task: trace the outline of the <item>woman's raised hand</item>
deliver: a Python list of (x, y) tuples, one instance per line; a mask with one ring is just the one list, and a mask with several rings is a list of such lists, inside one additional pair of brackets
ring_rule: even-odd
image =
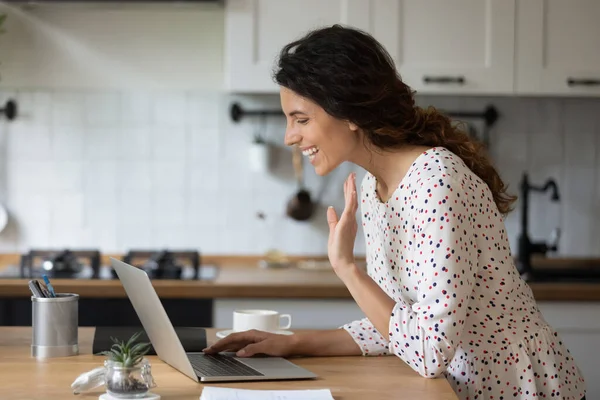
[(345, 207), (339, 219), (334, 208), (330, 206), (327, 211), (327, 219), (329, 227), (328, 255), (331, 263), (336, 273), (339, 274), (354, 266), (355, 259), (353, 254), (355, 241), (357, 233), (357, 223), (356, 212), (358, 208), (358, 204), (356, 186), (356, 173), (351, 173), (344, 183), (344, 187)]

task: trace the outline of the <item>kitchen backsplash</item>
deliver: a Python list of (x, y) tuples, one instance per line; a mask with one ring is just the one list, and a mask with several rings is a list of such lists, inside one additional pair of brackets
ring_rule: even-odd
[[(361, 178), (364, 172), (349, 165), (343, 165), (328, 177), (317, 177), (309, 163), (305, 162), (306, 185), (323, 205), (312, 222), (295, 222), (285, 215), (285, 205), (297, 189), (293, 174), (290, 150), (283, 146), (284, 118), (272, 117), (265, 121), (249, 117), (236, 124), (229, 119), (228, 112), (232, 100), (240, 101), (245, 108), (279, 107), (277, 96), (257, 96), (235, 97), (215, 91), (125, 92), (16, 90), (0, 92), (2, 104), (9, 97), (17, 98), (21, 115), (13, 122), (2, 122), (0, 136), (0, 201), (4, 202), (11, 215), (10, 227), (0, 235), (0, 252), (16, 252), (35, 247), (98, 248), (105, 252), (122, 252), (132, 248), (197, 248), (205, 254), (259, 254), (272, 248), (295, 254), (325, 254), (328, 232), (325, 217), (326, 205), (343, 206), (342, 183), (348, 173), (355, 170)], [(600, 158), (597, 153), (600, 148), (600, 99), (582, 99), (449, 97), (418, 97), (420, 105), (432, 104), (442, 109), (478, 111), (491, 103), (500, 111), (500, 118), (490, 133), (490, 151), (501, 174), (516, 195), (522, 172), (528, 171), (533, 184), (541, 184), (550, 176), (558, 181), (561, 202), (551, 203), (549, 194), (532, 193), (530, 207), (531, 237), (546, 240), (554, 227), (561, 227), (560, 255), (600, 255)], [(249, 144), (258, 131), (272, 144), (271, 171), (264, 173), (253, 171), (249, 165)], [(506, 222), (513, 249), (519, 232), (520, 202)], [(360, 230), (355, 251), (365, 253)]]

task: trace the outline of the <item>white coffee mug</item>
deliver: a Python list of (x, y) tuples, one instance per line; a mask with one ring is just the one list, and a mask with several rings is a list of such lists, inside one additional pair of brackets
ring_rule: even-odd
[[(233, 312), (233, 330), (239, 332), (254, 329), (262, 331), (274, 332), (280, 330), (285, 330), (291, 328), (291, 315), (287, 314), (280, 314), (276, 311), (270, 310), (262, 310), (254, 309), (252, 310), (237, 310)], [(283, 325), (281, 320), (287, 317), (287, 323)]]

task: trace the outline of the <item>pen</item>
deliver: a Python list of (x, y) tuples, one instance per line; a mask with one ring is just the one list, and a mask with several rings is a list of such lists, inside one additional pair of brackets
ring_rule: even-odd
[(43, 274), (42, 277), (50, 294), (50, 297), (56, 297), (53, 286), (51, 284), (47, 276), (47, 275)]
[(33, 280), (30, 280), (28, 284), (30, 290), (34, 296), (35, 297), (41, 298), (45, 297), (43, 293), (41, 291), (38, 285), (36, 285), (37, 281)]

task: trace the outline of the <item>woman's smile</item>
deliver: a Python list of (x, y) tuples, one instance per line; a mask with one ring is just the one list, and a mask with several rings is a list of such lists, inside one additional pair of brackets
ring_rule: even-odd
[(309, 146), (311, 147), (301, 149), (304, 156), (308, 157), (309, 161), (314, 165), (314, 161), (317, 156), (319, 152), (319, 148), (316, 146)]

